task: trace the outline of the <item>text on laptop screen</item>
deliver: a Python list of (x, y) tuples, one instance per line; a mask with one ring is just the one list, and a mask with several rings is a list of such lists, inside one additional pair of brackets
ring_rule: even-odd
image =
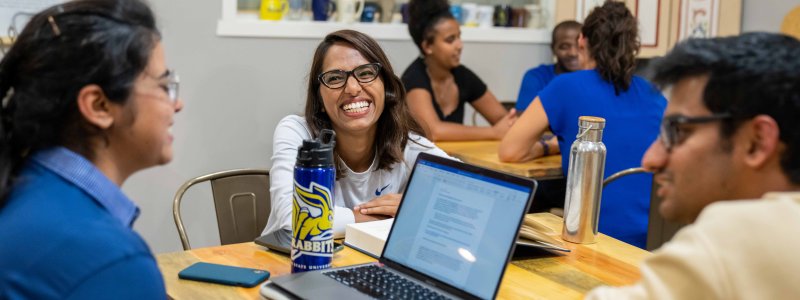
[(388, 259), (464, 290), (482, 298), (489, 298), (493, 296), (511, 246), (515, 237), (520, 215), (525, 208), (531, 193), (531, 187), (523, 186), (425, 160), (419, 161), (403, 198), (402, 208), (397, 217), (383, 256)]

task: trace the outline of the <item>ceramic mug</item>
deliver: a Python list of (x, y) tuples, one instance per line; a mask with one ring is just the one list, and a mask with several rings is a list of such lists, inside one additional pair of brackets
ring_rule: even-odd
[(461, 5), (457, 4), (454, 4), (450, 6), (450, 12), (453, 17), (459, 24), (463, 25), (463, 13)]
[(261, 0), (260, 11), (259, 17), (263, 20), (281, 20), (284, 14), (289, 12), (289, 4), (287, 0)]
[(312, 0), (312, 12), (314, 21), (327, 21), (330, 16), (332, 15), (335, 10), (335, 4), (329, 0)]
[(360, 18), (364, 8), (365, 0), (337, 0), (337, 14), (339, 22), (347, 23), (351, 23)]
[(511, 27), (511, 18), (512, 10), (510, 5), (496, 5), (494, 9), (493, 18), (493, 22), (495, 27)]
[(544, 27), (544, 18), (542, 8), (540, 5), (534, 4), (530, 4), (524, 6), (527, 11), (529, 16), (528, 25), (527, 27), (536, 29)]
[(381, 8), (382, 9), (380, 14), (381, 16), (380, 21), (383, 23), (389, 23), (392, 21), (393, 15), (395, 8), (395, 0), (379, 0), (379, 4)]
[(511, 19), (512, 27), (526, 27), (528, 23), (529, 17), (530, 19), (529, 12), (524, 8), (516, 8), (512, 9)]
[(287, 19), (292, 20), (299, 20), (302, 18), (303, 12), (303, 8), (304, 1), (302, 0), (289, 0), (289, 12), (287, 16)]
[(360, 22), (364, 23), (368, 23), (377, 22), (379, 17), (381, 16), (381, 7), (379, 4), (372, 2), (366, 2), (362, 13), (360, 17)]
[(461, 4), (463, 20), (463, 25), (469, 27), (477, 27), (478, 23), (478, 5), (474, 3), (465, 3)]
[(478, 8), (477, 19), (478, 27), (483, 28), (488, 28), (492, 27), (493, 23), (494, 11), (494, 7), (490, 5), (479, 5)]

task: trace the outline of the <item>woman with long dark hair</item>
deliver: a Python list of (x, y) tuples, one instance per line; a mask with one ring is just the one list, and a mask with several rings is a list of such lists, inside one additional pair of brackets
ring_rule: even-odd
[(335, 186), (335, 205), (334, 234), (343, 235), (345, 224), (384, 219), (395, 215), (405, 185), (417, 156), (421, 151), (446, 157), (444, 152), (420, 135), (419, 126), (409, 114), (404, 98), (405, 90), (383, 51), (373, 39), (362, 33), (351, 30), (341, 30), (327, 35), (316, 49), (309, 74), (305, 116), (290, 115), (280, 121), (274, 133), (272, 164), (270, 172), (272, 205), (270, 217), (264, 233), (287, 232), (281, 236), (288, 238), (291, 227), (293, 184), (293, 171), (299, 147), (304, 140), (318, 137), (323, 129), (333, 129), (336, 133), (336, 144), (334, 150), (337, 175)]
[(139, 170), (169, 162), (172, 156), (170, 128), (175, 114), (184, 106), (177, 94), (177, 78), (165, 65), (164, 52), (151, 10), (139, 0), (76, 0), (49, 8), (35, 15), (20, 34), (0, 63), (0, 186), (2, 201), (0, 215), (0, 299), (100, 299), (104, 298), (139, 299), (165, 298), (166, 293), (160, 271), (147, 245), (132, 227), (139, 213), (138, 207), (119, 188), (127, 178)]
[[(607, 119), (602, 139), (607, 148), (605, 171), (606, 177), (624, 169), (640, 166), (641, 158), (650, 144), (657, 136), (666, 101), (659, 91), (644, 79), (634, 75), (636, 55), (639, 49), (637, 21), (623, 2), (607, 1), (602, 6), (595, 8), (585, 20), (579, 39), (579, 47), (588, 53), (586, 70), (565, 74), (555, 78), (534, 100), (502, 140), (498, 151), (501, 160), (511, 162), (525, 161), (561, 150), (563, 170), (568, 170), (569, 156), (568, 150), (578, 134), (578, 117), (583, 116), (595, 116)], [(599, 231), (628, 243), (645, 248), (652, 176), (640, 174), (626, 177), (604, 189), (600, 214)], [(548, 128), (557, 136), (557, 142), (539, 139)]]
[[(497, 140), (503, 137), (516, 118), (515, 110), (507, 111), (476, 74), (461, 64), (460, 58), (463, 46), (459, 24), (451, 14), (446, 0), (411, 0), (409, 4), (409, 19), (408, 28), (413, 40), (420, 51), (420, 57), (414, 60), (402, 75), (403, 82), (408, 92), (406, 99), (412, 115), (422, 126), (428, 138), (435, 141), (446, 140)], [(468, 126), (463, 124), (465, 103), (470, 103), (481, 115), (491, 123), (492, 127)]]

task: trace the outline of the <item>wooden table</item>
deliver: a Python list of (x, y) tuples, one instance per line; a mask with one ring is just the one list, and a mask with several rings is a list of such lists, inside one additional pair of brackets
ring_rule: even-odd
[(437, 142), (436, 145), (450, 155), (463, 161), (472, 164), (521, 176), (533, 178), (538, 180), (559, 178), (563, 177), (561, 158), (560, 154), (552, 155), (535, 159), (530, 161), (519, 163), (509, 163), (501, 162), (498, 157), (498, 153), (499, 141), (459, 141), (455, 142)]
[[(563, 242), (573, 252), (563, 255), (553, 255), (518, 247), (513, 260), (506, 270), (498, 295), (498, 299), (579, 299), (592, 288), (601, 285), (621, 285), (634, 283), (639, 277), (638, 264), (650, 253), (607, 236), (601, 235), (596, 244), (582, 245)], [(290, 273), (290, 262), (287, 256), (277, 253), (269, 252), (253, 243), (243, 243), (223, 246), (196, 249), (187, 251), (159, 254), (157, 260), (165, 281), (169, 296), (174, 299), (259, 299), (259, 287), (243, 288), (196, 282), (178, 279), (177, 273), (184, 268), (198, 261), (269, 270), (274, 277)], [(346, 248), (334, 256), (333, 262), (334, 266), (343, 266), (374, 261), (375, 260), (355, 250)], [(536, 220), (553, 229), (552, 237), (560, 238), (562, 219), (549, 213), (532, 214)]]

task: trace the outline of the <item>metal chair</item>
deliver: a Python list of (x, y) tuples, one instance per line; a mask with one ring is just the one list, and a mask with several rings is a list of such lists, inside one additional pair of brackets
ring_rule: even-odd
[[(507, 111), (513, 108), (515, 108), (516, 102), (512, 101), (500, 101), (501, 104)], [(473, 112), (471, 118), (472, 124), (473, 126), (477, 126), (477, 117), (479, 113), (477, 110), (473, 110)], [(522, 112), (517, 112), (518, 114)]]
[(189, 250), (191, 247), (184, 227), (180, 211), (181, 200), (185, 192), (193, 185), (204, 182), (209, 181), (211, 185), (219, 231), (220, 239), (222, 245), (252, 241), (261, 234), (267, 223), (271, 207), (269, 188), (269, 171), (261, 169), (237, 169), (212, 173), (191, 179), (184, 183), (176, 192), (173, 202), (173, 215), (184, 250)]
[[(652, 251), (660, 247), (674, 236), (676, 232), (682, 228), (684, 224), (666, 221), (660, 214), (658, 209), (662, 200), (661, 198), (656, 196), (656, 191), (658, 187), (657, 183), (654, 181), (652, 186), (650, 208), (648, 222), (648, 230), (646, 248), (648, 251)], [(603, 187), (622, 177), (633, 174), (650, 173), (643, 168), (632, 168), (623, 170), (611, 175), (603, 181)]]

